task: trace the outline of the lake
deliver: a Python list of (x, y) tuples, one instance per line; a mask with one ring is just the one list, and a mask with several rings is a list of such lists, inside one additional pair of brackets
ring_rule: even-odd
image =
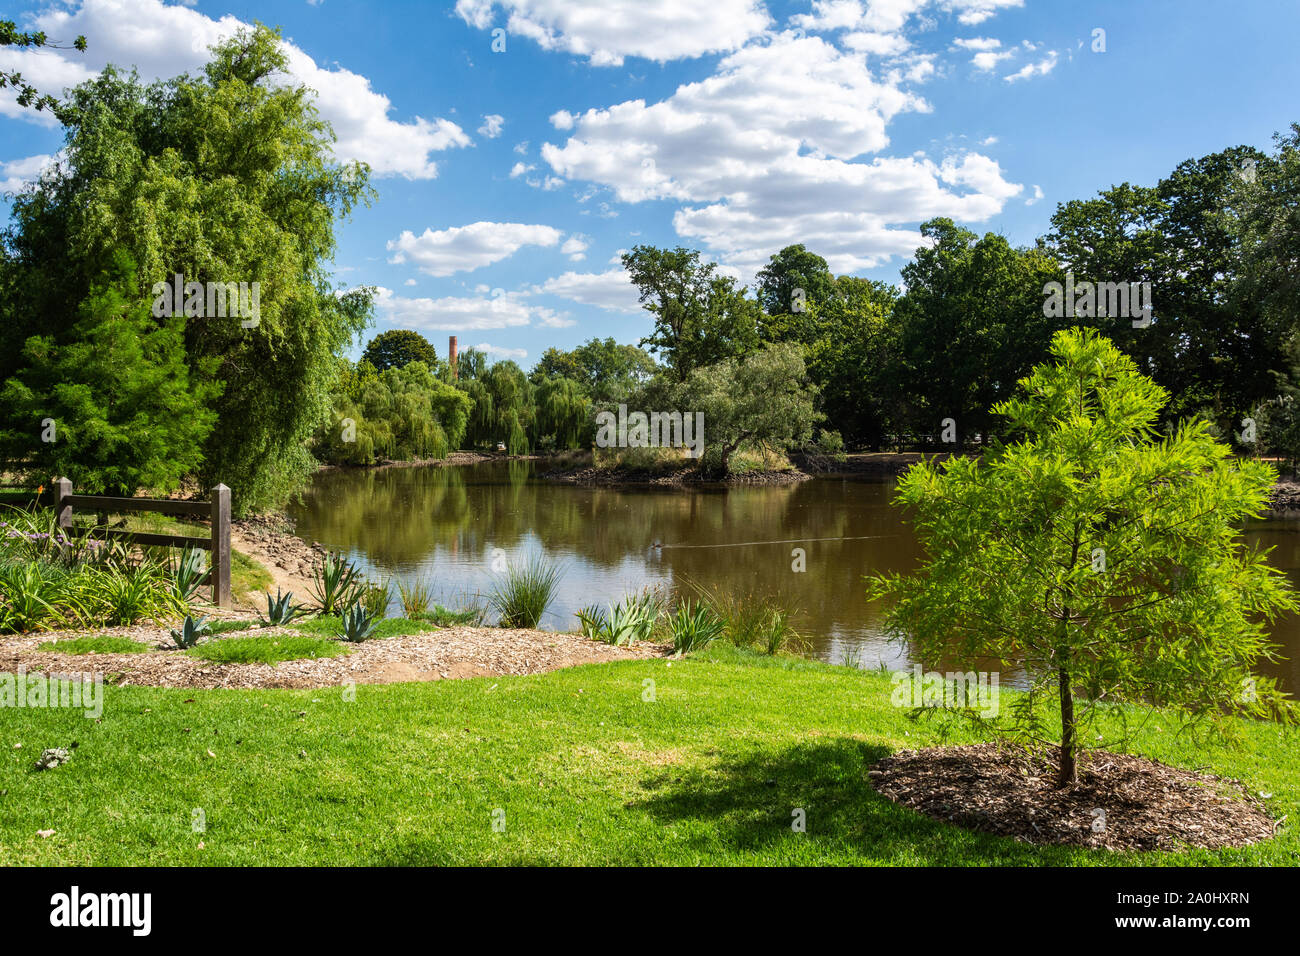
[[(703, 587), (737, 594), (774, 597), (797, 611), (797, 625), (814, 657), (833, 662), (896, 669), (912, 665), (906, 647), (887, 642), (881, 630), (880, 608), (865, 601), (862, 576), (875, 570), (908, 570), (916, 565), (921, 553), (900, 509), (891, 506), (894, 480), (851, 476), (821, 477), (791, 485), (690, 488), (631, 486), (578, 486), (535, 479), (535, 461), (503, 461), (456, 467), (431, 466), (321, 471), (301, 503), (289, 508), (302, 538), (345, 552), (374, 575), (429, 579), (439, 603), (452, 607), (474, 600), (489, 590), (496, 548), (510, 560), (540, 551), (565, 569), (558, 597), (541, 624), (548, 629), (574, 630), (576, 610), (592, 603), (605, 605), (646, 586)], [(1247, 530), (1248, 540), (1276, 549), (1270, 559), (1300, 588), (1300, 518), (1253, 523)], [(1300, 691), (1300, 621), (1291, 615), (1274, 627), (1287, 660), (1260, 667), (1295, 695)], [(962, 662), (961, 669), (997, 670), (992, 662)], [(1002, 682), (1016, 685), (1018, 675), (1003, 670)], [(804, 572), (796, 571), (796, 549), (802, 549)]]

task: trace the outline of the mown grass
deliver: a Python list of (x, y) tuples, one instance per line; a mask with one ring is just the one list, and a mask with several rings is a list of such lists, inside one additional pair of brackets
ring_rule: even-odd
[(275, 664), (283, 661), (338, 656), (349, 652), (347, 647), (336, 641), (313, 637), (280, 635), (230, 638), (203, 643), (184, 651), (189, 656), (220, 663), (252, 663)]
[[(70, 710), (0, 709), (0, 851), (10, 864), (284, 865), (289, 864), (884, 864), (911, 865), (1300, 864), (1300, 757), (1296, 734), (1268, 724), (1245, 724), (1238, 749), (1216, 741), (1196, 751), (1162, 719), (1148, 721), (1134, 739), (1136, 750), (1171, 764), (1210, 769), (1275, 795), (1267, 802), (1274, 816), (1290, 816), (1274, 840), (1238, 851), (1137, 854), (1034, 847), (932, 821), (877, 796), (866, 781), (869, 766), (893, 750), (936, 744), (939, 732), (891, 707), (888, 677), (784, 656), (767, 657), (719, 645), (696, 657), (585, 666), (541, 675), (356, 687), (352, 701), (346, 689), (204, 691), (109, 687), (99, 723)], [(30, 773), (31, 754), (79, 741), (71, 762), (45, 773)], [(808, 832), (791, 832), (792, 812), (803, 808)], [(196, 808), (207, 818), (204, 833), (191, 830)]]
[(86, 636), (70, 639), (43, 642), (37, 647), (39, 651), (55, 652), (73, 655), (82, 655), (96, 653), (140, 653), (156, 650), (152, 645), (125, 637), (103, 635), (99, 636)]

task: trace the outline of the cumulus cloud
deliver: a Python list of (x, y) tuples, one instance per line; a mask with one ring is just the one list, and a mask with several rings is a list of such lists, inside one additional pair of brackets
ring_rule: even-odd
[(570, 260), (576, 262), (585, 259), (585, 252), (589, 245), (585, 236), (575, 234), (566, 240), (561, 248), (561, 252), (569, 257)]
[(1052, 72), (1057, 62), (1057, 51), (1049, 51), (1045, 58), (1035, 63), (1029, 63), (1014, 73), (1008, 75), (1003, 78), (1008, 83), (1031, 78), (1036, 75), (1042, 76)]
[(999, 62), (1010, 58), (1014, 54), (1006, 51), (983, 51), (977, 53), (972, 57), (971, 62), (977, 70), (984, 71), (990, 71), (994, 69)]
[(543, 48), (585, 57), (594, 66), (620, 66), (626, 56), (641, 57), (661, 63), (711, 53), (733, 51), (764, 31), (771, 22), (761, 0), (713, 0), (707, 4), (692, 0), (585, 0), (458, 0), (454, 11), (468, 24), (480, 30), (497, 26), (500, 11), (507, 33), (534, 41)]
[(632, 284), (625, 270), (620, 267), (603, 273), (578, 273), (570, 271), (532, 287), (531, 294), (552, 295), (582, 304), (617, 312), (636, 313), (641, 311), (637, 290)]
[(557, 245), (564, 233), (550, 226), (480, 221), (468, 225), (437, 231), (428, 228), (419, 236), (408, 230), (386, 244), (388, 251), (394, 253), (388, 261), (394, 264), (411, 263), (424, 273), (434, 276), (446, 276), (462, 271), (470, 271), (507, 258), (523, 246), (532, 245), (547, 247)]
[(497, 137), (501, 134), (504, 123), (504, 117), (498, 114), (488, 114), (483, 116), (484, 123), (478, 128), (477, 132), (487, 138), (492, 139)]
[(376, 311), (385, 324), (417, 330), (436, 331), (478, 331), (529, 326), (535, 322), (542, 326), (558, 316), (553, 309), (528, 304), (520, 294), (505, 293), (489, 296), (403, 297), (384, 287), (378, 287), (375, 299)]
[(512, 348), (493, 345), (487, 342), (472, 346), (474, 350), (498, 359), (521, 360), (527, 358), (528, 354), (527, 350), (520, 348)]
[(1032, 206), (1045, 197), (1043, 191), (1039, 185), (1033, 185), (1033, 193), (1031, 197), (1025, 201), (1025, 206)]
[[(0, 47), (0, 69), (20, 71), (36, 88), (56, 94), (91, 77), (109, 63), (136, 67), (145, 81), (199, 71), (208, 59), (207, 47), (251, 25), (229, 14), (215, 20), (185, 6), (166, 5), (157, 0), (74, 0), (72, 4), (52, 6), (34, 17), (34, 28), (61, 39), (83, 34), (92, 39), (85, 54), (72, 50), (22, 50)], [(331, 122), (338, 141), (333, 146), (337, 159), (367, 162), (375, 175), (427, 179), (437, 175), (437, 166), (430, 154), (470, 144), (470, 139), (456, 123), (441, 118), (400, 121), (390, 118), (393, 108), (389, 98), (373, 90), (368, 78), (338, 66), (327, 70), (292, 43), (284, 43), (291, 82), (305, 85), (318, 92), (317, 104), (323, 118)], [(19, 117), (52, 126), (54, 117), (17, 106), (12, 89), (0, 90), (0, 114)]]
[(922, 156), (861, 158), (888, 147), (887, 123), (899, 113), (929, 111), (925, 100), (898, 85), (906, 79), (896, 71), (878, 79), (861, 56), (841, 50), (824, 38), (788, 32), (724, 58), (711, 77), (682, 86), (661, 102), (633, 100), (575, 115), (561, 111), (551, 122), (570, 136), (562, 144), (544, 143), (541, 154), (559, 176), (606, 186), (623, 203), (657, 199), (680, 203), (673, 220), (678, 235), (701, 242), (727, 263), (752, 274), (774, 250), (794, 241), (807, 242), (838, 271), (859, 271), (913, 251), (922, 239), (916, 229), (900, 227), (939, 215), (979, 222), (995, 214), (1021, 187), (1005, 180), (997, 163), (978, 154), (946, 159), (942, 167)]
[(25, 187), (39, 179), (41, 173), (56, 161), (56, 155), (39, 154), (24, 158), (0, 163), (0, 193), (16, 193), (22, 191)]

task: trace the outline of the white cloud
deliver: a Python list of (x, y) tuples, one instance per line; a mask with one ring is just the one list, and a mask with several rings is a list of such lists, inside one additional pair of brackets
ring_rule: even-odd
[(576, 273), (571, 271), (547, 280), (540, 285), (532, 287), (531, 293), (552, 295), (582, 304), (589, 305), (612, 311), (634, 313), (641, 311), (637, 290), (632, 284), (625, 270), (621, 267), (602, 273)]
[(57, 156), (46, 154), (39, 154), (21, 159), (0, 163), (0, 193), (16, 193), (22, 191), (27, 185), (36, 181), (43, 170), (55, 162)]
[(993, 146), (999, 142), (999, 138), (995, 135), (991, 135), (980, 141), (979, 145), (983, 147)]
[(427, 228), (419, 237), (406, 229), (398, 238), (387, 243), (387, 249), (395, 254), (387, 261), (394, 264), (413, 263), (420, 271), (433, 276), (446, 276), (461, 271), (470, 271), (507, 258), (523, 246), (532, 245), (547, 247), (557, 245), (563, 232), (550, 226), (480, 221), (464, 226), (437, 231)]
[(414, 286), (418, 284), (416, 279), (412, 278), (405, 279), (404, 285), (409, 287)]
[(527, 358), (528, 354), (527, 350), (520, 348), (513, 348), (496, 346), (489, 343), (481, 343), (472, 347), (473, 349), (499, 359), (520, 360)]
[(849, 49), (864, 53), (882, 56), (891, 56), (903, 53), (911, 46), (910, 42), (900, 34), (862, 31), (848, 33), (841, 38), (842, 45)]
[(493, 139), (497, 137), (501, 134), (504, 123), (504, 117), (498, 114), (488, 114), (483, 117), (484, 123), (478, 128), (477, 132), (489, 139)]
[(959, 23), (968, 26), (973, 26), (984, 22), (994, 16), (1003, 9), (1023, 7), (1024, 0), (944, 0), (942, 6), (948, 11), (956, 14)]
[(533, 165), (520, 162), (516, 162), (512, 167), (509, 174), (509, 178), (517, 178), (530, 172), (537, 168)]
[(766, 29), (771, 20), (760, 0), (712, 0), (706, 4), (693, 0), (458, 0), (455, 11), (465, 22), (478, 29), (488, 29), (497, 23), (497, 7), (504, 13), (507, 33), (533, 40), (546, 50), (556, 50), (587, 58), (594, 66), (620, 66), (626, 56), (643, 57), (660, 63), (712, 53), (734, 51)]
[(1044, 198), (1044, 194), (1040, 186), (1034, 184), (1033, 189), (1033, 195), (1025, 201), (1025, 206), (1032, 206)]
[(435, 299), (426, 297), (412, 298), (397, 295), (385, 287), (378, 287), (375, 300), (376, 309), (385, 324), (418, 330), (439, 331), (475, 331), (521, 327), (553, 321), (558, 314), (552, 309), (528, 304), (520, 294), (505, 293), (489, 296), (444, 297)]
[(990, 71), (994, 69), (999, 62), (1010, 58), (1014, 54), (1006, 51), (997, 52), (991, 51), (977, 52), (972, 58), (971, 62), (977, 70), (986, 71)]
[(1007, 82), (1015, 82), (1019, 80), (1031, 78), (1036, 75), (1046, 75), (1054, 69), (1057, 61), (1057, 53), (1050, 50), (1048, 54), (1042, 61), (1027, 64), (1018, 71), (1003, 78)]
[[(894, 256), (910, 254), (922, 241), (918, 231), (903, 227), (939, 215), (979, 222), (995, 214), (1022, 187), (1005, 181), (998, 164), (976, 153), (949, 159), (941, 167), (923, 156), (860, 158), (888, 147), (887, 123), (900, 113), (929, 111), (926, 101), (898, 85), (905, 80), (898, 69), (878, 79), (860, 56), (842, 51), (821, 37), (785, 33), (722, 59), (712, 77), (682, 86), (661, 102), (633, 100), (563, 118), (558, 127), (572, 132), (563, 144), (544, 143), (541, 155), (559, 175), (608, 187), (624, 203), (663, 198), (680, 204), (673, 221), (678, 235), (702, 243), (726, 263), (752, 274), (772, 252), (791, 242), (806, 242), (840, 272), (872, 268)], [(934, 72), (929, 60), (919, 59), (908, 68), (913, 75)]]
[[(87, 36), (90, 40), (88, 51), (0, 49), (0, 69), (21, 70), (26, 80), (43, 91), (54, 93), (86, 80), (110, 62), (135, 67), (145, 81), (199, 71), (208, 59), (207, 47), (232, 35), (238, 28), (251, 26), (229, 14), (215, 20), (185, 6), (166, 5), (156, 0), (80, 0), (70, 5), (47, 8), (33, 19), (35, 27), (54, 37)], [(291, 81), (317, 90), (320, 115), (332, 124), (337, 140), (333, 147), (337, 159), (368, 162), (376, 175), (426, 179), (438, 175), (431, 153), (469, 145), (470, 139), (458, 125), (446, 119), (417, 117), (403, 122), (389, 118), (393, 108), (389, 98), (373, 90), (368, 78), (340, 67), (325, 69), (292, 43), (284, 43)], [(19, 116), (34, 122), (53, 125), (53, 117), (17, 106), (11, 89), (0, 91), (0, 115)]]
[(998, 49), (1001, 45), (1000, 39), (985, 37), (977, 37), (975, 38), (958, 38), (954, 40), (952, 45), (954, 49), (958, 49), (980, 51), (988, 51)]
[(561, 252), (569, 257), (570, 260), (576, 262), (585, 259), (585, 250), (590, 246), (585, 236), (575, 234), (565, 241), (561, 248)]

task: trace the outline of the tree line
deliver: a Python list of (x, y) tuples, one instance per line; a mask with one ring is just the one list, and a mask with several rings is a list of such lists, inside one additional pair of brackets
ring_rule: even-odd
[[(1002, 426), (988, 413), (1047, 352), (1054, 333), (1074, 324), (1099, 330), (1172, 396), (1158, 425), (1200, 418), (1242, 450), (1300, 457), (1300, 123), (1278, 137), (1271, 152), (1238, 146), (1181, 164), (1152, 187), (1123, 184), (1057, 207), (1048, 232), (1028, 248), (936, 218), (920, 226), (925, 242), (902, 270), (902, 286), (834, 273), (816, 252), (796, 243), (774, 253), (749, 290), (693, 249), (636, 246), (622, 260), (654, 327), (636, 346), (597, 338), (570, 350), (548, 349), (531, 370), (468, 350), (452, 372), (416, 333), (401, 329), (377, 337), (357, 363), (345, 356), (372, 321), (374, 289), (337, 287), (330, 273), (337, 224), (375, 196), (365, 164), (337, 164), (310, 90), (288, 83), (278, 32), (259, 26), (216, 45), (202, 73), (149, 83), (110, 66), (58, 103), (66, 139), (59, 163), (16, 199), (0, 242), (0, 463), (9, 473), (73, 475), (80, 489), (121, 494), (224, 482), (234, 488), (236, 512), (273, 507), (303, 487), (318, 462), (440, 457), (456, 447), (503, 447), (512, 453), (591, 447), (596, 413), (619, 405), (706, 414), (706, 468), (725, 473), (736, 450), (752, 445), (789, 450), (877, 449), (988, 442)], [(1043, 289), (1068, 277), (1076, 283), (1151, 283), (1154, 320), (1139, 329), (1126, 317), (1046, 315)], [(179, 308), (159, 317), (150, 307), (152, 285), (177, 275), (199, 284), (260, 281), (260, 315), (250, 325)]]

